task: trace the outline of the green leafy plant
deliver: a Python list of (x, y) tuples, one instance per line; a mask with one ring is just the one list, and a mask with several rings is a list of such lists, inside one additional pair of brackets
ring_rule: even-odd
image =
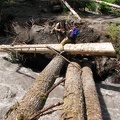
[(116, 0), (102, 0), (109, 3), (115, 3)]
[(113, 45), (118, 55), (119, 55), (120, 47), (120, 34), (119, 36), (120, 31), (120, 27), (118, 26), (120, 26), (120, 22), (116, 22), (114, 23), (109, 25), (108, 30), (108, 35), (110, 39), (109, 40)]
[(120, 5), (120, 0), (115, 0), (115, 3), (119, 5)]
[(99, 11), (104, 14), (109, 13), (112, 9), (112, 8), (103, 2), (102, 2), (99, 7)]
[(110, 24), (108, 29), (108, 33), (112, 41), (115, 41), (119, 36), (120, 31), (119, 27), (117, 27), (120, 23), (117, 22), (113, 24)]
[(90, 1), (87, 7), (90, 11), (95, 11), (96, 8), (95, 3), (94, 1), (90, 0)]
[(116, 51), (120, 51), (120, 46), (118, 46), (116, 47), (115, 48)]
[(63, 9), (64, 13), (68, 13), (68, 8), (65, 6), (63, 6)]

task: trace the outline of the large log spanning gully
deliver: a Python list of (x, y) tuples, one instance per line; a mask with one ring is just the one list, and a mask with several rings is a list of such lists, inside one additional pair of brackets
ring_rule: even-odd
[[(70, 54), (76, 54), (89, 55), (93, 55), (108, 56), (116, 56), (116, 53), (112, 44), (113, 43), (106, 42), (104, 43), (89, 43), (73, 44), (66, 44), (64, 47), (64, 51)], [(48, 53), (51, 54), (55, 54), (49, 49), (47, 48), (50, 47), (56, 49), (58, 51), (60, 51), (60, 45), (58, 44), (34, 44), (30, 45), (30, 44), (28, 45), (13, 45), (15, 46), (7, 45), (0, 45), (0, 52), (6, 52), (10, 51), (14, 52), (27, 53), (39, 53), (44, 54)]]

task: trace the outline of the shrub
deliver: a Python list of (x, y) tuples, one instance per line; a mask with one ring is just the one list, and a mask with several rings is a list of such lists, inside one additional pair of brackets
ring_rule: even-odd
[(104, 14), (110, 13), (109, 12), (113, 9), (111, 7), (107, 5), (103, 2), (101, 4), (100, 2), (99, 11)]
[(95, 11), (96, 9), (95, 2), (91, 0), (90, 1), (87, 7), (90, 11)]
[(65, 14), (66, 13), (68, 12), (68, 8), (65, 6), (63, 6), (63, 10)]
[(120, 31), (119, 24), (120, 26), (120, 22), (116, 22), (114, 23), (109, 25), (108, 30), (108, 34), (111, 40), (110, 41), (114, 44), (115, 44), (116, 47), (116, 44), (119, 44), (118, 41), (120, 38), (120, 34), (119, 36)]
[(115, 3), (119, 5), (120, 5), (120, 0), (115, 0)]
[(107, 36), (109, 37), (109, 43), (110, 41), (113, 45), (117, 53), (117, 55), (120, 59), (120, 33), (119, 35), (120, 31), (120, 22), (116, 22), (114, 23), (109, 25), (108, 28), (108, 32)]

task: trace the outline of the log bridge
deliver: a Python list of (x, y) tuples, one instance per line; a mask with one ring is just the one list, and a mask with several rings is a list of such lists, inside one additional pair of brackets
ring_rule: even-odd
[[(99, 101), (94, 81), (90, 63), (88, 61), (83, 65), (83, 69), (78, 63), (74, 62), (69, 62), (67, 70), (65, 77), (66, 77), (65, 84), (65, 88), (63, 102), (61, 102), (57, 104), (55, 105), (61, 105), (60, 103), (63, 103), (62, 109), (62, 113), (60, 117), (60, 120), (68, 120), (66, 119), (73, 120), (103, 120)], [(62, 67), (65, 63), (65, 59), (64, 58), (60, 56), (56, 56), (56, 57), (51, 60), (51, 61), (38, 76), (30, 87), (29, 89), (26, 93), (21, 102), (18, 102), (17, 105), (15, 104), (9, 109), (5, 116), (5, 120), (30, 120), (39, 119), (40, 116), (42, 112), (46, 110), (47, 109), (43, 108), (49, 94), (57, 76), (60, 74), (60, 71)], [(70, 54), (94, 55), (111, 56), (116, 56), (116, 53), (111, 43), (83, 43), (79, 44), (66, 44), (64, 47), (64, 51)], [(40, 44), (34, 45), (36, 44), (32, 45), (13, 45), (15, 46), (7, 45), (0, 45), (0, 52), (10, 52), (31, 53), (36, 53), (47, 54), (45, 53), (53, 54), (53, 51), (48, 48), (53, 48), (58, 51), (60, 51), (60, 45), (58, 44)], [(66, 1), (62, 0), (62, 1), (78, 19), (78, 20), (82, 20), (81, 19), (77, 13), (72, 9)], [(56, 106), (51, 104), (50, 109), (51, 107), (52, 106)]]
[[(37, 77), (28, 90), (21, 101), (14, 105), (10, 107), (10, 108), (6, 114), (5, 117), (6, 120), (32, 120), (37, 119), (41, 116), (43, 111), (45, 111), (54, 106), (63, 104), (62, 106), (60, 120), (67, 120), (65, 119), (74, 120), (103, 120), (102, 115), (100, 104), (97, 93), (94, 80), (93, 78), (93, 74), (91, 68), (91, 64), (89, 61), (85, 61), (82, 67), (76, 62), (69, 62), (66, 73), (65, 78), (65, 86), (63, 101), (56, 104), (51, 105), (50, 107), (44, 108), (44, 105), (51, 90), (54, 88), (55, 84), (54, 84), (56, 79), (60, 74), (60, 72), (63, 66), (66, 62), (65, 59), (58, 54), (58, 56), (55, 56), (51, 61)], [(64, 47), (64, 51), (70, 54), (76, 54), (95, 55), (116, 56), (115, 51), (111, 43), (83, 43), (79, 44), (66, 44)], [(49, 53), (51, 54), (54, 50), (55, 49), (59, 51), (60, 49), (60, 45), (58, 44), (41, 44), (39, 45), (13, 45), (15, 46), (7, 45), (1, 45), (0, 48), (0, 52), (10, 52), (31, 53), (40, 53), (44, 54)], [(54, 48), (53, 51), (48, 48)]]
[[(88, 43), (72, 44), (68, 44), (64, 45), (64, 51), (69, 54), (77, 54), (88, 55), (109, 56), (116, 56), (116, 53), (112, 44), (113, 43), (106, 42), (104, 43)], [(53, 54), (53, 52), (49, 49), (47, 48), (49, 47), (53, 48), (58, 51), (60, 51), (60, 45), (58, 44), (34, 44), (30, 45), (13, 45), (15, 46), (7, 45), (0, 45), (0, 52), (6, 52), (10, 51), (12, 52), (27, 53), (34, 53), (49, 54)]]

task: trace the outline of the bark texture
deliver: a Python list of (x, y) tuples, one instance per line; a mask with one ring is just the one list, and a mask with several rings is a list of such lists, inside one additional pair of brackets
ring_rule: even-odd
[[(84, 120), (84, 102), (83, 97), (82, 82), (80, 78), (81, 71), (80, 69), (81, 69), (79, 65), (80, 64), (75, 63), (77, 62), (72, 62), (72, 65), (71, 62), (68, 66), (66, 76), (65, 85), (64, 100), (63, 110), (61, 116), (60, 120)], [(75, 67), (76, 66), (78, 67)], [(78, 68), (79, 67), (79, 70)]]
[(90, 66), (89, 68), (90, 64), (89, 65), (87, 60), (87, 64), (82, 68), (82, 73), (81, 77), (82, 79), (84, 92), (86, 107), (87, 120), (102, 120), (102, 114), (99, 101), (95, 85), (92, 72)]
[[(116, 54), (115, 49), (113, 47), (112, 43), (108, 42), (109, 43), (105, 42), (107, 43), (89, 43), (73, 44), (68, 44), (64, 45), (64, 51), (70, 54), (80, 54), (95, 55), (100, 55), (111, 56), (115, 56)], [(15, 52), (16, 50), (16, 52), (27, 53), (39, 53), (43, 54), (50, 53), (50, 54), (54, 52), (50, 52), (52, 51), (48, 49), (47, 46), (51, 47), (57, 50), (58, 51), (60, 51), (60, 45), (58, 44), (37, 44), (31, 45), (33, 44), (29, 45), (31, 44), (27, 45), (13, 45), (15, 46), (7, 45), (1, 45), (0, 48), (0, 52), (11, 51)]]
[(61, 0), (72, 13), (78, 20), (81, 20), (80, 16), (76, 13), (66, 1), (62, 0)]
[(39, 110), (43, 108), (44, 105), (47, 98), (48, 94), (46, 94), (47, 92), (54, 83), (56, 78), (59, 74), (61, 69), (65, 62), (60, 56), (56, 56), (46, 67), (39, 75), (34, 82), (28, 91), (23, 98), (21, 102), (16, 105), (12, 106), (6, 115), (8, 116), (6, 116), (7, 118), (5, 119), (10, 120), (28, 120), (29, 116), (30, 117)]
[(98, 0), (97, 0), (94, 2), (101, 3), (105, 3), (105, 4), (110, 6), (116, 8), (120, 9), (120, 6), (115, 4), (110, 3)]

